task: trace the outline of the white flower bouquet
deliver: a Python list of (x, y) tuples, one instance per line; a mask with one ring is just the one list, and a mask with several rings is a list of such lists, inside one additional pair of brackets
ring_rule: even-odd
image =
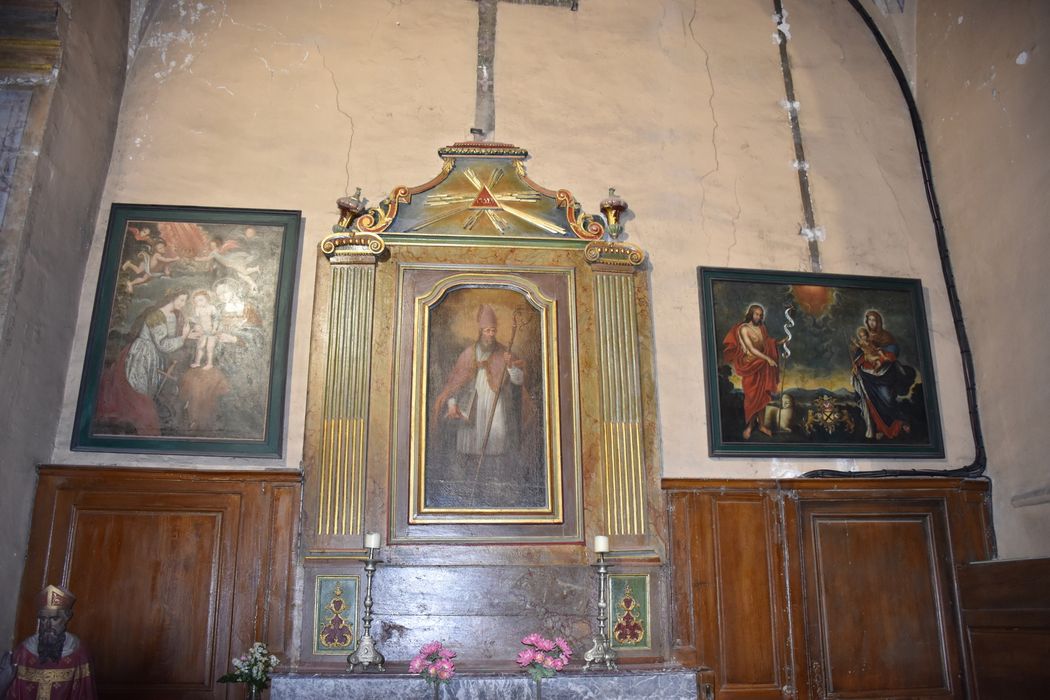
[(241, 682), (246, 684), (255, 691), (261, 691), (269, 686), (271, 673), (276, 667), (279, 661), (275, 655), (271, 654), (265, 644), (261, 642), (255, 642), (244, 654), (233, 659), (232, 663), (234, 671), (221, 676), (218, 680), (224, 683), (234, 683)]

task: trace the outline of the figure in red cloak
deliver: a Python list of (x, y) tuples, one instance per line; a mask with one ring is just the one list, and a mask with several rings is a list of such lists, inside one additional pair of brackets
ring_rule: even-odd
[(744, 422), (743, 439), (749, 439), (756, 422), (760, 431), (767, 435), (773, 435), (769, 429), (761, 424), (761, 413), (777, 392), (779, 383), (779, 353), (777, 345), (783, 342), (770, 337), (764, 324), (764, 307), (753, 303), (748, 309), (744, 320), (733, 326), (723, 341), (723, 357), (741, 379), (744, 396)]
[(485, 507), (531, 507), (547, 502), (547, 488), (539, 472), (541, 449), (537, 442), (536, 410), (526, 383), (526, 362), (497, 340), (497, 314), (491, 305), (481, 304), (477, 313), (478, 338), (460, 352), (431, 409), (432, 445), (443, 444), (443, 449), (434, 448), (433, 458), (427, 472), (426, 500), (428, 505), (442, 506), (480, 503)]
[(524, 362), (496, 340), (497, 330), (497, 317), (492, 307), (486, 304), (479, 307), (477, 318), (479, 329), (478, 341), (468, 346), (460, 353), (446, 383), (435, 402), (433, 424), (443, 419), (457, 423), (457, 449), (461, 454), (491, 456), (505, 454), (520, 437), (521, 421), (528, 419), (528, 395), (517, 390), (523, 386), (525, 378)]

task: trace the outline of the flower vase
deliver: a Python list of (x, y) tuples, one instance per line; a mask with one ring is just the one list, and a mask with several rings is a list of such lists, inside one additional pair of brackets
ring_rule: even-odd
[(246, 700), (262, 700), (262, 689), (252, 684), (248, 684), (246, 687)]
[(535, 700), (541, 700), (542, 696), (541, 692), (542, 690), (542, 680), (539, 676), (534, 679), (536, 692), (535, 693)]
[(432, 683), (432, 700), (439, 700), (440, 690), (440, 683)]

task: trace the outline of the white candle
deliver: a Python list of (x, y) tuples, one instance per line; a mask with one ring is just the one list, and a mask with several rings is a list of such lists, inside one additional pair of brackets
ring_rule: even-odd
[(595, 535), (594, 539), (593, 550), (597, 553), (605, 553), (609, 552), (609, 540), (608, 536), (602, 535)]
[(365, 534), (364, 543), (365, 547), (372, 549), (379, 548), (380, 544), (380, 537), (379, 533), (374, 532), (370, 532)]

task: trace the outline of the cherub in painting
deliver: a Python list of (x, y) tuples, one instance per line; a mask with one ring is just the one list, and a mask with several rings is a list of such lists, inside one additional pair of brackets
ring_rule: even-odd
[(249, 253), (237, 250), (239, 244), (235, 241), (224, 241), (220, 236), (215, 236), (209, 242), (208, 251), (194, 258), (199, 261), (211, 261), (235, 274), (248, 285), (253, 293), (257, 291), (257, 284), (252, 276), (260, 272), (260, 266), (252, 264), (253, 260)]
[(126, 260), (121, 266), (121, 271), (130, 271), (138, 276), (127, 282), (125, 286), (127, 292), (131, 294), (135, 286), (145, 283), (157, 277), (171, 277), (170, 265), (179, 260), (179, 256), (169, 256), (167, 250), (167, 245), (162, 239), (153, 243), (149, 251), (142, 251), (137, 255), (141, 262), (137, 263), (133, 260)]

